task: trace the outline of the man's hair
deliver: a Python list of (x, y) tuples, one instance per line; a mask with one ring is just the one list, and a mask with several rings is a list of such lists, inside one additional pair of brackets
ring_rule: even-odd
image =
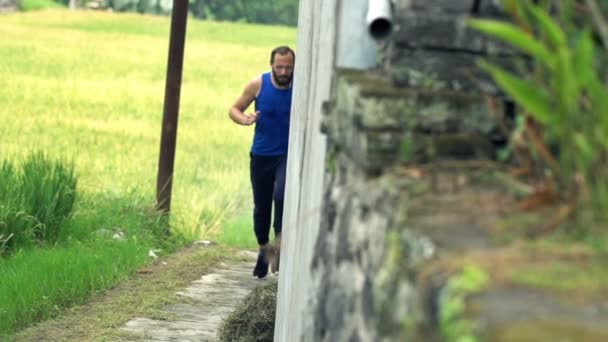
[(290, 47), (286, 46), (280, 46), (272, 50), (270, 58), (270, 64), (272, 64), (274, 63), (274, 59), (276, 54), (285, 55), (290, 53), (293, 57), (295, 63), (295, 53)]

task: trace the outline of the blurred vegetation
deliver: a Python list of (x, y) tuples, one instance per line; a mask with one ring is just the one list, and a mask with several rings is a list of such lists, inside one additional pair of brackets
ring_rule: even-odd
[[(221, 21), (230, 21), (265, 24), (293, 26), (297, 26), (299, 0), (190, 0), (190, 13), (194, 18)], [(121, 12), (133, 12), (164, 15), (170, 15), (172, 7), (172, 0), (78, 0), (80, 7), (84, 7), (100, 9), (109, 9)], [(69, 0), (23, 0), (22, 10), (32, 10), (53, 7), (57, 5), (69, 6)]]
[(46, 9), (63, 8), (63, 4), (57, 2), (53, 0), (21, 0), (19, 4), (20, 10), (25, 12), (29, 11), (33, 11)]
[(197, 18), (232, 21), (243, 21), (253, 23), (286, 25), (293, 26), (297, 25), (298, 6), (299, 0), (190, 0), (192, 14)]
[(525, 54), (524, 61), (515, 73), (486, 62), (481, 62), (481, 67), (488, 71), (502, 88), (520, 107), (518, 132), (522, 133), (535, 165), (541, 165), (544, 186), (557, 195), (568, 207), (558, 214), (564, 222), (577, 214), (586, 214), (593, 226), (602, 226), (608, 218), (608, 89), (605, 78), (606, 46), (608, 39), (607, 23), (601, 9), (601, 5), (594, 0), (582, 0), (538, 1), (534, 4), (526, 1), (506, 0), (502, 2), (509, 11), (512, 19), (509, 23), (491, 20), (473, 20), (471, 24), (474, 28), (506, 42)]

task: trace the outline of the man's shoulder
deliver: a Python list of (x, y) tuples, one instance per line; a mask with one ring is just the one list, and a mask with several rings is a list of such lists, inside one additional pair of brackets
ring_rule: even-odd
[(252, 79), (247, 83), (246, 88), (247, 92), (258, 95), (260, 88), (261, 90), (262, 82), (262, 75), (258, 75)]

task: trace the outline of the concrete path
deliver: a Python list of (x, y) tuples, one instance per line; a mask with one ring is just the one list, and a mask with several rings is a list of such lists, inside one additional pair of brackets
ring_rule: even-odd
[(222, 321), (241, 301), (253, 288), (268, 281), (276, 281), (278, 277), (269, 276), (264, 280), (257, 280), (252, 277), (252, 268), (256, 259), (256, 254), (252, 252), (245, 252), (248, 260), (240, 263), (230, 265), (220, 264), (217, 270), (213, 273), (206, 274), (192, 283), (190, 287), (177, 292), (180, 302), (167, 306), (162, 310), (172, 319), (154, 319), (139, 317), (130, 320), (120, 329), (129, 333), (130, 341), (217, 341), (217, 335)]

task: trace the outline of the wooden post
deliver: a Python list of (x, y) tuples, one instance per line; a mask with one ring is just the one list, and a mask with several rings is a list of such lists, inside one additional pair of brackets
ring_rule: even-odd
[(183, 58), (188, 10), (188, 0), (174, 0), (172, 13), (169, 50), (165, 93), (163, 117), (161, 136), (159, 161), (157, 183), (157, 209), (167, 215), (170, 211), (172, 184), (177, 133), (181, 85)]

